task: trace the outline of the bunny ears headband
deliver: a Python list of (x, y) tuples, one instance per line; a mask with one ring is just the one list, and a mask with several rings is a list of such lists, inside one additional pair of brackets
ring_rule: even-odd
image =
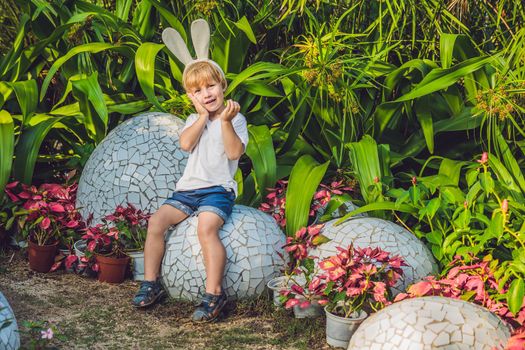
[(208, 58), (210, 39), (210, 29), (206, 20), (202, 19), (197, 19), (191, 23), (191, 34), (193, 45), (198, 59), (193, 59), (183, 39), (179, 32), (172, 28), (166, 28), (162, 34), (162, 39), (167, 48), (185, 65), (183, 73), (183, 78), (188, 68), (188, 67), (195, 63), (204, 61), (213, 64), (225, 78), (224, 72), (216, 62)]

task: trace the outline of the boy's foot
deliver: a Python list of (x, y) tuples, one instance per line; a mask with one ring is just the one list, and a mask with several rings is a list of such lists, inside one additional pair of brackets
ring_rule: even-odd
[(221, 311), (227, 303), (227, 299), (226, 295), (223, 291), (220, 295), (216, 295), (205, 293), (205, 294), (197, 308), (194, 312), (191, 319), (195, 322), (210, 322), (216, 320), (220, 314)]
[(133, 306), (138, 308), (142, 308), (150, 306), (156, 303), (166, 295), (164, 290), (158, 281), (142, 281), (141, 285), (132, 302)]

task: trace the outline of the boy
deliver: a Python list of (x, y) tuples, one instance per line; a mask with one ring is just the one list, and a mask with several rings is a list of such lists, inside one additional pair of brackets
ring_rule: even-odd
[(144, 253), (145, 261), (145, 279), (133, 300), (133, 305), (140, 308), (155, 304), (165, 293), (158, 281), (159, 270), (165, 247), (164, 234), (169, 227), (178, 223), (193, 214), (198, 216), (198, 225), (197, 232), (203, 255), (206, 275), (205, 294), (202, 301), (193, 314), (192, 319), (197, 322), (209, 322), (218, 317), (227, 300), (226, 296), (221, 286), (226, 260), (226, 253), (218, 234), (219, 230), (231, 213), (237, 189), (237, 185), (233, 177), (237, 169), (239, 157), (243, 154), (248, 141), (248, 135), (245, 117), (239, 113), (240, 107), (237, 102), (229, 100), (224, 104), (224, 93), (227, 84), (223, 73), (213, 61), (205, 60), (192, 63), (183, 74), (183, 85), (197, 112), (188, 117), (179, 139), (181, 148), (190, 153), (184, 173), (178, 182), (174, 194), (150, 217)]

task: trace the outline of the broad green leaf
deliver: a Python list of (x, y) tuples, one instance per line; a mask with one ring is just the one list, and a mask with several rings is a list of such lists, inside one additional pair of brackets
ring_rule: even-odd
[(98, 82), (98, 73), (94, 72), (92, 75), (76, 80), (72, 80), (73, 94), (75, 98), (79, 101), (79, 106), (80, 110), (84, 116), (84, 125), (89, 136), (93, 140), (97, 143), (101, 142), (106, 135), (108, 120), (108, 112), (102, 91)]
[(278, 76), (284, 70), (282, 65), (273, 63), (265, 62), (257, 62), (236, 75), (235, 76), (228, 86), (226, 91), (225, 96), (229, 95), (238, 85), (244, 82), (249, 78), (258, 73), (263, 72), (270, 72)]
[(155, 68), (155, 63), (157, 54), (165, 45), (146, 42), (142, 44), (138, 49), (135, 58), (135, 67), (138, 81), (144, 93), (149, 101), (161, 111), (165, 111), (163, 107), (160, 104), (155, 94), (154, 88)]
[(521, 309), (523, 301), (525, 294), (525, 283), (523, 279), (518, 277), (512, 281), (509, 289), (507, 293), (507, 300), (509, 307), (509, 309), (515, 317)]
[(254, 44), (256, 44), (256, 38), (248, 21), (245, 15), (239, 21), (234, 24), (240, 29), (240, 30), (244, 32), (250, 41)]
[(246, 153), (252, 161), (252, 163), (258, 188), (262, 198), (265, 198), (267, 193), (267, 189), (275, 186), (276, 178), (276, 163), (275, 152), (273, 146), (272, 137), (268, 128), (266, 125), (256, 126), (250, 125), (248, 128), (250, 139), (250, 141), (247, 146)]
[(417, 213), (417, 209), (411, 205), (405, 204), (398, 205), (394, 202), (388, 202), (377, 202), (368, 204), (361, 207), (349, 213), (337, 221), (334, 225), (338, 225), (350, 218), (358, 214), (371, 211), (382, 211), (386, 210), (397, 211), (408, 213), (415, 215)]
[(28, 184), (31, 184), (35, 164), (39, 151), (42, 142), (48, 133), (56, 123), (60, 122), (64, 117), (50, 117), (37, 124), (26, 129), (24, 129), (15, 148), (15, 160), (13, 164), (14, 178)]
[(97, 53), (105, 50), (118, 48), (120, 46), (114, 44), (102, 43), (95, 42), (95, 43), (82, 44), (71, 49), (68, 53), (63, 56), (59, 58), (54, 62), (46, 76), (42, 85), (40, 96), (40, 101), (42, 101), (47, 92), (50, 82), (54, 75), (61, 66), (68, 60), (78, 54), (84, 52)]
[(161, 2), (154, 0), (146, 0), (153, 5), (160, 14), (168, 23), (172, 27), (179, 32), (184, 41), (187, 43), (187, 35), (185, 30), (182, 24), (172, 12), (172, 11), (161, 4)]
[(298, 159), (292, 170), (286, 194), (286, 209), (285, 211), (287, 236), (291, 236), (302, 227), (307, 226), (310, 207), (313, 197), (325, 173), (329, 163), (328, 161), (320, 165), (309, 155), (305, 155)]
[(428, 150), (432, 155), (434, 152), (434, 133), (432, 115), (429, 106), (430, 99), (425, 96), (420, 99), (416, 101), (414, 108), (415, 110), (416, 116), (421, 126), (421, 129), (425, 138)]
[(32, 79), (30, 80), (22, 81), (18, 81), (10, 84), (16, 95), (19, 105), (21, 109), (24, 120), (24, 124), (28, 124), (30, 114), (36, 111), (38, 102), (38, 89), (37, 85), (36, 80)]
[(13, 160), (14, 142), (14, 124), (13, 119), (8, 111), (4, 110), (0, 110), (0, 201), (4, 195), (4, 189), (10, 177)]

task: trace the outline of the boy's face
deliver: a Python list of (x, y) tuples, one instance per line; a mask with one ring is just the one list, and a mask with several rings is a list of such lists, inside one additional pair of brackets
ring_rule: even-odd
[(224, 93), (222, 87), (220, 83), (213, 80), (208, 81), (204, 81), (197, 86), (194, 87), (189, 90), (188, 93), (192, 94), (203, 107), (210, 113), (216, 112), (224, 106)]

